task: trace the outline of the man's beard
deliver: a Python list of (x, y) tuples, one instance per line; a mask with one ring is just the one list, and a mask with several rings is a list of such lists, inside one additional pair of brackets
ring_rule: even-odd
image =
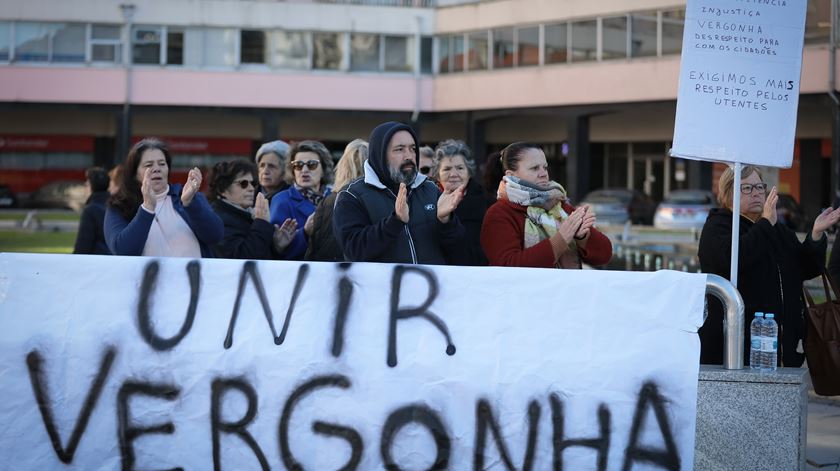
[(391, 179), (397, 183), (405, 183), (408, 187), (415, 181), (417, 174), (416, 166), (412, 163), (405, 163), (398, 169), (389, 169)]

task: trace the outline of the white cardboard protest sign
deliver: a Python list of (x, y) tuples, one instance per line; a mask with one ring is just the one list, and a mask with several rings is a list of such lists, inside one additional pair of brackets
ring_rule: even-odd
[(635, 469), (691, 469), (693, 460), (699, 349), (697, 330), (702, 321), (706, 275), (664, 271), (648, 273), (472, 267), (446, 267), (89, 256), (0, 254), (0, 454), (6, 467), (17, 469), (343, 469), (427, 469), (436, 464), (460, 469), (549, 469), (562, 460), (563, 469), (622, 469), (628, 461)]
[(801, 0), (688, 0), (687, 4), (672, 155), (689, 159), (734, 162), (776, 167), (790, 167), (792, 161), (800, 83), (806, 2)]

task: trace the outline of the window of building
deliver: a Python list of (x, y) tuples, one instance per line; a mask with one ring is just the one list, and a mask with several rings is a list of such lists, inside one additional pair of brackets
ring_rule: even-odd
[(545, 43), (545, 64), (556, 63), (564, 63), (568, 62), (568, 28), (566, 23), (559, 23), (561, 24), (545, 25), (544, 29)]
[(616, 59), (627, 58), (628, 40), (628, 23), (626, 15), (620, 17), (602, 18), (602, 60)]
[(449, 73), (451, 70), (451, 59), (450, 42), (448, 36), (438, 37), (438, 73), (443, 74)]
[(635, 13), (631, 14), (631, 35), (630, 50), (631, 57), (636, 57), (657, 56), (657, 11)]
[(284, 31), (276, 31), (272, 33), (273, 47), (273, 54), (272, 65), (276, 67), (296, 69), (308, 69), (310, 61), (309, 55), (310, 47), (310, 38), (309, 33), (304, 32)]
[(350, 36), (350, 69), (354, 71), (375, 71), (379, 70), (380, 54), (380, 38), (378, 34), (360, 33), (352, 33)]
[(265, 32), (258, 30), (240, 30), (240, 64), (267, 64), (268, 51)]
[(415, 43), (413, 37), (403, 36), (384, 36), (384, 71), (410, 72), (414, 70)]
[(464, 56), (465, 52), (463, 35), (458, 34), (450, 36), (451, 58), (451, 71), (456, 72), (464, 71)]
[(502, 28), (493, 30), (492, 34), (493, 38), (493, 68), (504, 68), (513, 67), (515, 54), (514, 36), (514, 32), (513, 28)]
[(11, 39), (11, 23), (7, 22), (0, 22), (0, 61), (7, 61), (10, 59)]
[(109, 25), (93, 24), (91, 28), (91, 38), (90, 42), (91, 48), (91, 59), (95, 62), (122, 63), (122, 57), (121, 27), (114, 25)]
[[(202, 40), (196, 45), (201, 52), (201, 65), (211, 67), (231, 67), (236, 65), (236, 52), (238, 31), (234, 29), (208, 28), (197, 32)], [(187, 53), (188, 65), (191, 61), (195, 50), (187, 43)], [(193, 36), (193, 34), (188, 34), (188, 36)]]
[(184, 30), (178, 29), (168, 28), (166, 35), (166, 65), (184, 65), (184, 47), (185, 37)]
[(597, 24), (596, 20), (589, 20), (585, 21), (578, 21), (570, 23), (571, 31), (571, 61), (575, 62), (592, 61), (597, 59)]
[(313, 68), (317, 69), (338, 70), (342, 69), (344, 51), (343, 38), (343, 34), (339, 33), (313, 33)]
[(475, 32), (469, 33), (468, 38), (469, 43), (468, 44), (469, 51), (468, 56), (468, 70), (486, 70), (488, 67), (488, 35), (487, 31), (479, 31)]
[(539, 52), (539, 26), (517, 28), (517, 47), (518, 57), (517, 62), (519, 66), (538, 65), (540, 61)]
[(22, 22), (17, 22), (14, 29), (15, 60), (25, 62), (46, 62), (49, 60), (50, 46), (50, 38), (54, 25), (44, 23)]
[(662, 54), (677, 54), (681, 53), (683, 34), (685, 19), (685, 9), (662, 12)]
[(421, 37), (420, 64), (421, 69), (419, 70), (424, 74), (431, 74), (433, 71), (433, 37)]
[(830, 0), (808, 0), (806, 15), (804, 44), (827, 43), (831, 35), (831, 4)]
[(51, 62), (85, 62), (86, 46), (86, 25), (82, 24), (56, 24), (52, 36), (52, 41)]
[(158, 26), (135, 26), (132, 30), (132, 62), (138, 64), (161, 64), (161, 49), (162, 27)]

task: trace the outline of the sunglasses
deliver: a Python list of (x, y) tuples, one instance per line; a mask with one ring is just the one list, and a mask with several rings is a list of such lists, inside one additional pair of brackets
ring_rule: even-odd
[(320, 164), (319, 160), (309, 160), (307, 161), (295, 161), (291, 162), (291, 166), (296, 170), (302, 170), (305, 165), (309, 170), (313, 170), (317, 169)]
[(765, 193), (768, 185), (765, 183), (758, 183), (754, 184), (740, 184), (740, 192), (743, 194), (748, 195), (752, 193), (754, 188), (760, 194)]
[(426, 175), (430, 172), (431, 168), (432, 167), (426, 166), (421, 166), (420, 169), (420, 173), (424, 175)]
[(249, 185), (255, 188), (256, 189), (258, 184), (258, 180), (251, 180), (244, 179), (233, 182), (234, 184), (238, 184), (241, 189), (247, 189)]

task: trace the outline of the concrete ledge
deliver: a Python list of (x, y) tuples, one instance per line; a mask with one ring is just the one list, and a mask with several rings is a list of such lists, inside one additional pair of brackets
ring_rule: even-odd
[(762, 373), (750, 370), (725, 370), (718, 366), (707, 366), (703, 365), (699, 373), (695, 460), (695, 470), (730, 470), (769, 469), (778, 470), (805, 469), (805, 451), (807, 424), (807, 404), (810, 381), (807, 370), (799, 368), (782, 368), (773, 373)]

